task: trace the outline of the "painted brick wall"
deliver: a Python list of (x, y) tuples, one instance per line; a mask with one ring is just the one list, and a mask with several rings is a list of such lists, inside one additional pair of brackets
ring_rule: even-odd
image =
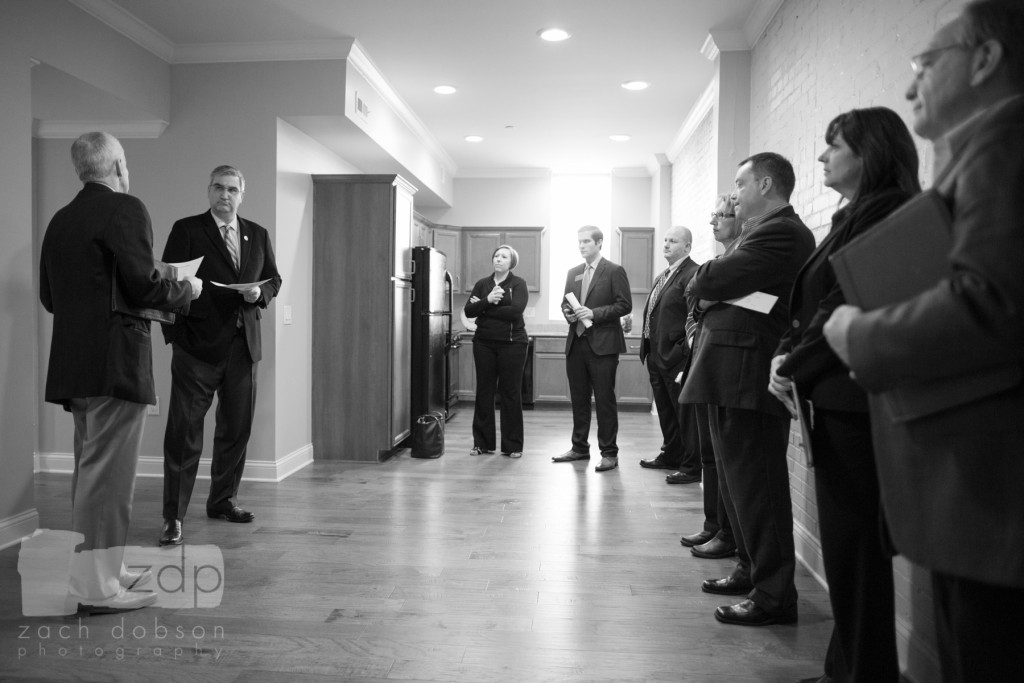
[[(751, 75), (750, 152), (777, 151), (793, 162), (797, 180), (792, 203), (819, 242), (826, 235), (840, 196), (821, 184), (821, 166), (817, 159), (824, 147), (824, 129), (835, 115), (855, 107), (886, 106), (898, 112), (910, 126), (910, 110), (904, 95), (912, 77), (908, 61), (960, 4), (958, 0), (786, 0), (763, 32), (752, 52)], [(715, 194), (714, 171), (703, 162), (713, 163), (715, 144), (710, 117), (693, 131), (678, 158), (673, 159), (672, 222), (696, 226), (694, 251), (703, 261), (714, 254), (705, 218)], [(912, 681), (939, 680), (934, 642), (927, 573), (898, 557), (894, 570), (897, 598), (897, 628), (900, 639), (901, 664)], [(813, 475), (805, 466), (799, 434), (794, 430), (790, 437), (789, 464), (799, 551), (807, 567), (823, 581)], [(918, 140), (923, 186), (930, 185), (934, 155), (930, 145)]]

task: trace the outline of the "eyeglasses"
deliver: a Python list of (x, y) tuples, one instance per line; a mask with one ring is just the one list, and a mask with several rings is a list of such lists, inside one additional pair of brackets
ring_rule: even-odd
[(212, 184), (208, 188), (219, 194), (226, 190), (231, 196), (237, 196), (242, 193), (241, 189), (237, 187), (232, 187), (224, 186), (220, 184)]
[(932, 57), (943, 52), (954, 49), (970, 49), (972, 46), (965, 44), (955, 44), (937, 48), (920, 53), (912, 57), (910, 61), (911, 68), (915, 76), (919, 76), (923, 73), (924, 69), (930, 66), (933, 62)]
[(715, 219), (733, 218), (737, 215), (734, 213), (730, 213), (712, 212), (710, 218)]

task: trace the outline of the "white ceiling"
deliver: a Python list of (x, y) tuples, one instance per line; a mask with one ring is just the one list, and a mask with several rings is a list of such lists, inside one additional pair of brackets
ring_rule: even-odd
[[(782, 0), (71, 0), (122, 30), (171, 63), (192, 61), (214, 49), (280, 54), (303, 44), (324, 44), (354, 37), (381, 73), (455, 162), (460, 176), (520, 169), (602, 172), (615, 168), (648, 168), (670, 148), (690, 110), (710, 83), (715, 65), (700, 52), (711, 31), (720, 49), (750, 48)], [(561, 43), (546, 43), (535, 36), (538, 29), (555, 26), (568, 30), (573, 38)], [(625, 91), (619, 84), (634, 79), (650, 81), (652, 87), (642, 92)], [(432, 87), (441, 83), (457, 86), (457, 95), (435, 95)], [(628, 143), (611, 142), (608, 136), (623, 133), (633, 137)], [(483, 135), (483, 143), (467, 143), (465, 135)]]

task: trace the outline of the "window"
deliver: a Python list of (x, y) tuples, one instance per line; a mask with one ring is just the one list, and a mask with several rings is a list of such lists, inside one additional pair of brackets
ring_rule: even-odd
[(581, 262), (577, 244), (577, 232), (583, 225), (594, 225), (601, 229), (604, 237), (601, 253), (603, 258), (609, 258), (612, 240), (611, 215), (611, 175), (553, 175), (552, 180), (549, 274), (550, 290), (548, 315), (551, 320), (563, 320), (560, 308), (567, 270)]

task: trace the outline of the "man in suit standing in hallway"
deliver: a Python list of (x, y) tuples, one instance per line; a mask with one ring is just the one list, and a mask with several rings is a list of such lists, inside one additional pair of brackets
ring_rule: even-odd
[[(796, 180), (790, 162), (776, 153), (759, 153), (741, 162), (736, 175), (736, 212), (744, 227), (732, 252), (703, 264), (694, 275), (690, 294), (700, 300), (694, 308), (702, 324), (701, 338), (681, 394), (682, 403), (706, 404), (721, 491), (736, 540), (739, 563), (730, 576), (702, 583), (704, 593), (749, 596), (737, 605), (719, 607), (714, 614), (720, 622), (756, 626), (797, 621), (793, 524), (786, 452), (791, 419), (786, 409), (768, 391), (770, 361), (788, 321), (788, 298), (797, 273), (815, 247), (815, 239), (788, 202)], [(757, 293), (776, 298), (766, 310), (755, 310), (731, 301)]]
[(663, 438), (663, 451), (655, 458), (639, 460), (644, 468), (676, 470), (683, 479), (680, 483), (695, 483), (701, 480), (701, 468), (698, 450), (691, 435), (692, 410), (680, 408), (677, 401), (682, 386), (675, 381), (690, 357), (686, 331), (686, 322), (689, 311), (685, 290), (698, 266), (689, 257), (692, 246), (692, 233), (687, 227), (677, 226), (669, 229), (664, 236), (663, 254), (670, 266), (656, 278), (644, 309), (640, 359), (647, 367)]
[(591, 394), (595, 399), (598, 424), (598, 444), (602, 458), (594, 470), (601, 472), (617, 468), (617, 438), (618, 424), (615, 384), (619, 355), (627, 350), (620, 319), (632, 310), (630, 287), (625, 271), (621, 266), (601, 257), (603, 234), (596, 226), (583, 226), (578, 232), (578, 248), (585, 262), (568, 271), (564, 292), (573, 294), (581, 305), (575, 308), (563, 299), (561, 309), (570, 327), (566, 342), (566, 365), (573, 416), (573, 428), (570, 451), (552, 458), (555, 463), (590, 459), (589, 435), (591, 418)]
[(912, 103), (914, 132), (947, 148), (951, 157), (932, 185), (953, 216), (944, 278), (910, 299), (865, 312), (850, 305), (838, 307), (823, 329), (829, 343), (868, 393), (882, 504), (895, 550), (931, 572), (935, 628), (944, 681), (1018, 680), (1024, 664), (1024, 502), (1024, 422), (1024, 233), (1018, 192), (1024, 185), (1024, 5), (1018, 0), (984, 0), (967, 3), (956, 19), (941, 28), (912, 62), (915, 77), (905, 96)]
[(260, 313), (277, 294), (283, 281), (278, 273), (268, 230), (236, 214), (244, 198), (245, 182), (241, 172), (231, 166), (219, 166), (211, 172), (208, 190), (210, 210), (175, 222), (164, 251), (164, 261), (179, 262), (204, 257), (197, 274), (208, 281), (230, 285), (251, 285), (241, 290), (212, 284), (194, 304), (188, 316), (180, 316), (175, 325), (163, 325), (165, 340), (172, 345), (172, 386), (164, 444), (163, 524), (160, 545), (183, 543), (182, 523), (193, 491), (203, 445), (204, 420), (215, 393), (218, 399), (211, 468), (211, 483), (206, 505), (207, 516), (239, 523), (251, 522), (255, 515), (236, 504), (255, 407), (258, 363), (261, 358)]
[[(71, 484), (72, 529), (85, 537), (72, 562), (70, 594), (86, 612), (101, 613), (137, 609), (155, 603), (156, 593), (128, 590), (142, 585), (150, 572), (130, 573), (122, 563), (131, 515), (136, 470), (142, 439), (147, 404), (155, 404), (149, 316), (156, 311), (188, 313), (191, 301), (200, 295), (203, 283), (194, 277), (181, 281), (162, 278), (154, 261), (152, 228), (148, 211), (141, 201), (129, 195), (129, 177), (124, 151), (117, 139), (103, 132), (82, 134), (72, 145), (72, 158), (78, 177), (85, 184), (73, 201), (55, 214), (46, 231), (40, 252), (40, 301), (54, 318), (44, 400), (61, 405), (74, 416), (74, 473)], [(112, 306), (116, 289), (125, 305)]]

